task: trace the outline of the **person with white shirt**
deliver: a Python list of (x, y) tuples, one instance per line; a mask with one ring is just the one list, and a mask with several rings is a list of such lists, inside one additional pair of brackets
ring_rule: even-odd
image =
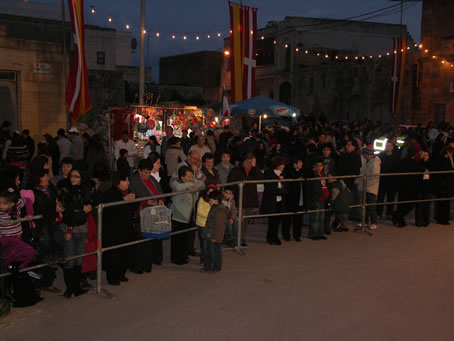
[(194, 150), (198, 152), (201, 156), (202, 158), (205, 153), (211, 153), (211, 152), (210, 148), (206, 145), (206, 140), (205, 136), (201, 135), (199, 135), (197, 139), (197, 144), (190, 147), (189, 152), (189, 153)]
[(130, 140), (129, 137), (129, 131), (125, 130), (122, 135), (122, 139), (116, 142), (114, 152), (115, 161), (119, 158), (120, 150), (125, 148), (128, 152), (128, 162), (130, 166), (130, 167), (134, 167), (134, 157), (138, 155), (138, 150), (134, 142), (135, 141)]

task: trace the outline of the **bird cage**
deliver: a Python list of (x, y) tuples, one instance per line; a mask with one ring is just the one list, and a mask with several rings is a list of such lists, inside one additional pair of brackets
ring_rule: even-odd
[(144, 238), (162, 239), (169, 238), (171, 231), (171, 210), (165, 206), (158, 205), (160, 206), (152, 206), (141, 209), (140, 214), (140, 223), (142, 234)]

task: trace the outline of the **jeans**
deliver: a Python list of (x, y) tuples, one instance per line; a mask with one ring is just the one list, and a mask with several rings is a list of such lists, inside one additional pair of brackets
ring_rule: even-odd
[(222, 258), (221, 243), (213, 242), (210, 240), (206, 240), (205, 242), (206, 248), (206, 252), (204, 262), (204, 267), (206, 270), (219, 271), (222, 269)]
[[(366, 207), (365, 224), (368, 224), (370, 219), (371, 224), (376, 224), (377, 220), (376, 205), (371, 205), (373, 206), (368, 206)], [(366, 192), (366, 202), (367, 204), (376, 203), (377, 201), (377, 195), (370, 193)]]
[[(70, 241), (64, 241), (64, 252), (65, 258), (72, 257), (77, 255), (81, 255), (85, 249), (87, 237), (87, 232), (77, 232), (79, 233), (73, 232)], [(64, 269), (69, 269), (73, 268), (77, 266), (82, 266), (83, 258), (79, 258), (68, 261), (64, 264)]]
[[(324, 235), (324, 213), (326, 212), (315, 212), (310, 215), (309, 237), (320, 237)], [(312, 205), (311, 210), (317, 210), (324, 209), (324, 204), (325, 203), (317, 201), (319, 202), (314, 202)]]

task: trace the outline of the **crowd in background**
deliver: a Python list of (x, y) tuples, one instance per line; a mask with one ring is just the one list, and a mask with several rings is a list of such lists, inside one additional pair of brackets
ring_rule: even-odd
[[(381, 206), (375, 203), (452, 197), (454, 193), (454, 173), (430, 175), (429, 171), (454, 171), (454, 128), (446, 122), (432, 123), (408, 128), (369, 121), (331, 122), (322, 115), (317, 119), (308, 119), (290, 128), (284, 128), (277, 123), (259, 132), (255, 124), (242, 131), (225, 126), (220, 132), (209, 130), (197, 135), (183, 131), (181, 137), (175, 137), (172, 127), (166, 127), (163, 139), (151, 136), (139, 159), (137, 146), (126, 130), (115, 146), (111, 157), (99, 135), (80, 134), (77, 128), (59, 129), (56, 138), (46, 133), (36, 144), (28, 130), (11, 132), (11, 124), (5, 121), (0, 130), (1, 169), (0, 182), (0, 239), (2, 271), (14, 271), (19, 278), (18, 269), (37, 263), (49, 264), (45, 268), (32, 272), (34, 287), (58, 293), (59, 289), (54, 286), (58, 265), (62, 267), (66, 288), (63, 295), (68, 298), (86, 293), (96, 265), (96, 256), (63, 260), (96, 249), (96, 206), (100, 203), (128, 201), (173, 192), (185, 192), (171, 198), (141, 201), (105, 209), (103, 215), (103, 246), (107, 247), (141, 239), (140, 210), (147, 207), (167, 205), (172, 213), (172, 231), (177, 232), (197, 225), (197, 231), (171, 235), (171, 262), (178, 265), (188, 264), (190, 256), (200, 257), (201, 271), (213, 273), (222, 270), (221, 245), (234, 246), (238, 237), (242, 246), (247, 246), (249, 218), (242, 221), (241, 235), (238, 236), (238, 205), (241, 201), (243, 215), (308, 211), (312, 213), (269, 217), (265, 240), (272, 245), (281, 245), (283, 240), (301, 242), (303, 222), (307, 219), (309, 230), (308, 238), (315, 241), (326, 240), (331, 233), (348, 231), (347, 219), (360, 224), (361, 209), (348, 207), (359, 203), (365, 189), (367, 204), (365, 228), (378, 229), (381, 220), (388, 219), (400, 228), (406, 226), (405, 217), (415, 208), (415, 226), (427, 227), (433, 219), (439, 224), (450, 225), (450, 200)], [(154, 265), (161, 265), (163, 261), (162, 240), (153, 240), (138, 245), (105, 252), (103, 256), (103, 265), (109, 285), (117, 285), (128, 280), (127, 271), (138, 273), (151, 272)], [(242, 201), (239, 197), (238, 186), (221, 185), (243, 180), (257, 180), (244, 185)], [(385, 149), (379, 153), (373, 147), (374, 140), (386, 137)], [(334, 179), (346, 175), (367, 175), (367, 183), (361, 178)], [(39, 301), (40, 296), (24, 298), (24, 305)], [(425, 174), (379, 176), (384, 174), (421, 172)], [(20, 288), (15, 288), (17, 305), (21, 304)], [(195, 238), (199, 239), (199, 252), (194, 248)], [(27, 218), (22, 223), (14, 221), (18, 218)], [(32, 220), (35, 215), (42, 215), (42, 219)], [(259, 184), (263, 179), (276, 181)], [(302, 180), (288, 183), (285, 179)]]

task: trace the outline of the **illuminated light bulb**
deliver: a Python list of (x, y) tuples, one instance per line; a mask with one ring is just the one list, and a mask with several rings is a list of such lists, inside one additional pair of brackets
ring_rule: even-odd
[(443, 64), (445, 64), (445, 61), (443, 60), (440, 62)]
[(379, 53), (378, 58), (382, 58), (382, 55), (380, 54)]
[(285, 44), (284, 47), (287, 48), (288, 48), (288, 44)]
[(220, 37), (221, 37), (221, 33), (217, 33), (217, 36)]
[(320, 56), (320, 53), (317, 53), (317, 56)]
[(410, 50), (410, 47), (408, 45), (407, 50)]
[(348, 60), (350, 58), (347, 56), (345, 56), (345, 59)]
[(430, 51), (427, 49), (425, 49), (424, 52), (427, 53)]
[(94, 14), (95, 12), (95, 8), (92, 4), (91, 9), (91, 13)]
[(199, 40), (200, 39), (199, 36), (196, 36), (196, 40)]
[(336, 56), (335, 55), (335, 59), (338, 59), (340, 57)]
[(146, 34), (146, 30), (144, 28), (143, 33)]
[(362, 60), (365, 60), (365, 58), (366, 57), (362, 56)]
[(419, 48), (423, 48), (423, 44), (421, 43), (419, 46)]
[(388, 52), (385, 54), (388, 56), (391, 54)]
[(183, 36), (183, 40), (187, 40), (187, 36), (185, 36), (187, 35)]
[(252, 30), (251, 29), (250, 34), (253, 35), (254, 31)]
[(263, 36), (261, 36), (261, 40), (264, 40), (266, 38)]
[(397, 54), (397, 51), (395, 50), (392, 52), (395, 54)]
[(156, 34), (156, 37), (160, 37), (160, 33), (158, 31)]
[(453, 64), (449, 65), (452, 67), (450, 68), (454, 67), (454, 65)]
[(327, 53), (325, 56), (326, 59), (330, 57), (329, 56)]
[(305, 54), (308, 54), (310, 52), (307, 50), (305, 50)]
[(404, 52), (404, 49), (399, 50), (402, 52)]
[(211, 37), (211, 35), (209, 33), (207, 36), (207, 39), (210, 39)]
[(433, 54), (432, 59), (436, 59), (436, 56), (434, 55)]
[(263, 116), (264, 119), (267, 119), (267, 115), (265, 113)]
[(129, 30), (130, 29), (130, 25), (128, 24), (126, 24), (125, 28)]
[(415, 42), (414, 47), (418, 47), (418, 44), (416, 43)]
[(230, 55), (230, 51), (229, 50), (225, 50), (224, 53), (225, 56), (229, 56)]
[(173, 33), (172, 38), (173, 39), (177, 38), (176, 37)]
[(299, 52), (299, 48), (296, 48), (295, 51), (298, 52)]
[(275, 44), (277, 44), (277, 41), (275, 40), (272, 42)]
[(355, 60), (358, 60), (358, 56), (355, 56)]
[(373, 56), (370, 56), (370, 59), (373, 59)]
[(109, 17), (108, 20), (108, 22), (112, 22), (112, 18)]
[(215, 117), (215, 121), (218, 123), (219, 122), (219, 118), (217, 117)]

